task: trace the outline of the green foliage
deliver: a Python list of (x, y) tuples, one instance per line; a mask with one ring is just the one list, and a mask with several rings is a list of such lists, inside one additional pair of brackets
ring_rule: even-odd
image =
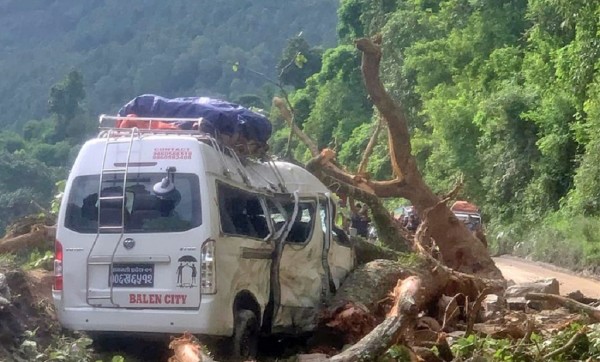
[(324, 52), (319, 48), (311, 48), (307, 41), (300, 35), (290, 39), (277, 66), (280, 80), (282, 84), (292, 86), (296, 88), (300, 88), (304, 87), (306, 79), (321, 69), (321, 58)]
[(117, 362), (126, 362), (125, 356), (117, 355), (109, 356), (109, 360), (103, 359), (101, 361), (92, 348), (93, 340), (85, 336), (75, 337), (60, 335), (53, 338), (50, 345), (42, 350), (41, 346), (36, 342), (36, 330), (32, 331), (27, 331), (23, 334), (24, 339), (15, 357), (24, 358), (28, 361), (51, 362), (100, 362), (104, 361)]
[[(498, 361), (517, 362), (540, 361), (595, 360), (600, 357), (600, 323), (588, 326), (582, 326), (575, 323), (564, 329), (551, 335), (543, 337), (533, 332), (529, 340), (517, 340), (485, 338), (472, 335), (458, 339), (451, 347), (456, 360), (463, 361), (475, 357), (480, 357), (487, 361)], [(544, 359), (545, 356), (566, 345), (577, 334), (574, 345), (548, 359)]]
[(48, 250), (42, 251), (37, 249), (33, 249), (35, 250), (30, 251), (28, 256), (28, 260), (22, 265), (25, 270), (42, 268), (51, 271), (53, 266), (54, 255), (54, 251)]
[(389, 348), (387, 352), (377, 360), (381, 362), (388, 361), (411, 362), (411, 355), (408, 350), (406, 346), (402, 345), (394, 345)]
[(0, 234), (8, 223), (18, 217), (39, 212), (34, 203), (44, 204), (50, 199), (54, 183), (52, 170), (41, 162), (21, 151), (13, 153), (9, 153), (5, 151), (0, 151)]
[[(450, 0), (437, 1), (419, 0), (389, 1), (343, 0), (338, 10), (338, 34), (341, 45), (325, 51), (321, 70), (306, 80), (306, 85), (290, 94), (298, 125), (322, 147), (335, 147), (341, 162), (351, 170), (357, 167), (377, 117), (366, 97), (360, 74), (358, 52), (348, 44), (358, 37), (383, 33), (381, 77), (390, 95), (402, 103), (412, 137), (412, 150), (427, 182), (438, 193), (446, 193), (460, 176), (466, 182), (461, 197), (473, 201), (482, 207), (493, 249), (500, 252), (517, 250), (532, 257), (559, 260), (559, 251), (569, 250), (561, 261), (572, 266), (587, 267), (597, 260), (595, 243), (590, 236), (597, 227), (600, 214), (600, 141), (600, 42), (596, 39), (600, 29), (600, 3), (592, 1), (542, 0), (480, 1)], [(379, 179), (390, 179), (389, 154), (382, 135), (369, 164), (369, 172)], [(272, 150), (278, 151), (287, 145), (287, 132), (275, 131)], [(301, 160), (306, 158), (306, 148), (293, 141), (294, 155)]]

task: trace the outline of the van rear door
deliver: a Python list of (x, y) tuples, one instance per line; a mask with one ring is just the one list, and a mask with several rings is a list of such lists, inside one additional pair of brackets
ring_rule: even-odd
[[(74, 179), (69, 191), (63, 236), (73, 241), (65, 248), (64, 273), (66, 307), (91, 305), (101, 307), (166, 308), (198, 308), (200, 304), (202, 257), (211, 256), (213, 243), (209, 241), (204, 244), (200, 194), (200, 185), (198, 176), (192, 173), (172, 173), (175, 192), (168, 197), (155, 191), (167, 174), (163, 172), (144, 172), (141, 167), (138, 172), (128, 171), (125, 183), (123, 174), (105, 175), (99, 188), (100, 175), (79, 176)], [(79, 288), (69, 288), (69, 285), (79, 285)]]

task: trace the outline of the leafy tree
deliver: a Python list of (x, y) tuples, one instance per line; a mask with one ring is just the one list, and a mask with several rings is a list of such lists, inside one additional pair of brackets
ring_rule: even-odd
[(43, 163), (31, 157), (21, 150), (13, 153), (8, 152), (4, 150), (0, 150), (0, 231), (3, 231), (8, 223), (18, 217), (41, 211), (35, 207), (35, 203), (46, 205), (52, 194), (54, 183), (54, 176), (52, 171)]
[(322, 50), (318, 48), (311, 48), (307, 41), (300, 35), (290, 39), (277, 66), (277, 69), (280, 75), (280, 80), (283, 85), (289, 85), (298, 88), (302, 88), (305, 84), (306, 79), (321, 69), (321, 58), (323, 54)]
[(64, 139), (68, 139), (75, 143), (82, 140), (89, 127), (82, 119), (77, 117), (83, 115), (83, 110), (81, 104), (85, 98), (85, 92), (81, 73), (72, 70), (62, 81), (52, 87), (50, 91), (49, 106), (49, 111), (55, 118), (54, 141), (60, 141)]

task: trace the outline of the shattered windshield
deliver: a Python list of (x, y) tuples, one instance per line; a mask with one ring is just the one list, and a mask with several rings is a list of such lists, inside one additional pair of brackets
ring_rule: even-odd
[(98, 219), (104, 232), (121, 232), (120, 228), (124, 221), (125, 233), (170, 232), (185, 231), (201, 225), (201, 209), (198, 177), (193, 174), (175, 174), (174, 180), (177, 191), (170, 195), (176, 197), (165, 197), (154, 193), (153, 186), (161, 181), (165, 177), (165, 173), (141, 173), (128, 175), (125, 187), (125, 206), (123, 210), (123, 175), (117, 175), (105, 176), (101, 193), (101, 205), (99, 205), (98, 192), (99, 175), (81, 176), (74, 179), (69, 196), (65, 220), (65, 226), (69, 229), (83, 233), (96, 233), (98, 229)]

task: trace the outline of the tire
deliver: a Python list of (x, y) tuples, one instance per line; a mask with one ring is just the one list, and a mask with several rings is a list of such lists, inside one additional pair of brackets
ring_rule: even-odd
[(234, 328), (232, 357), (237, 360), (241, 360), (243, 361), (255, 359), (258, 351), (259, 329), (258, 321), (256, 315), (250, 310), (241, 309), (237, 311), (234, 317), (235, 326)]

